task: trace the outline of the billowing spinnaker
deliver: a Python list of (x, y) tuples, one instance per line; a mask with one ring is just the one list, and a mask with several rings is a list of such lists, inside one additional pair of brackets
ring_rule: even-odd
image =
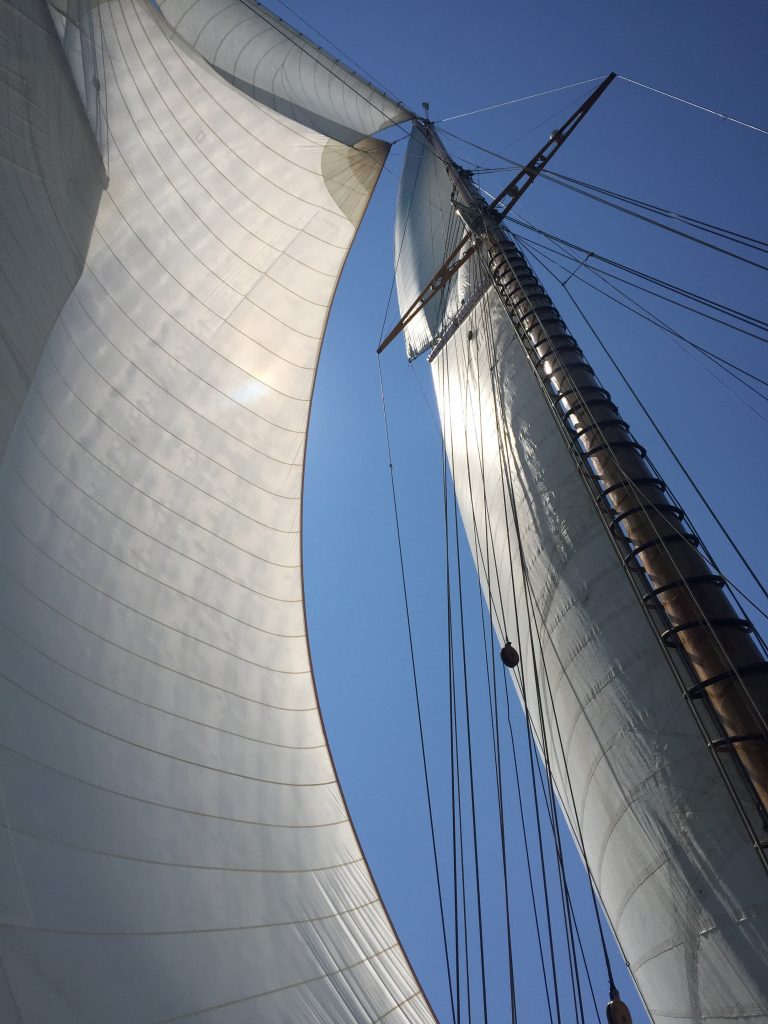
[[(500, 301), (491, 289), (432, 363), (435, 388), (463, 521), (500, 638), (506, 632), (521, 653), (527, 680), (533, 680), (533, 658), (538, 659), (547, 745), (562, 806), (574, 830), (577, 819), (584, 836), (586, 857), (608, 915), (655, 1023), (764, 1024), (768, 1019), (768, 886), (762, 869), (691, 714), (566, 447)], [(449, 178), (415, 126), (407, 154), (398, 208), (398, 288), (401, 308), (407, 308), (456, 242)], [(406, 332), (409, 348), (423, 347), (425, 330), (440, 329), (429, 306), (424, 321)], [(505, 447), (520, 535), (519, 542), (499, 452), (499, 433)], [(528, 569), (531, 604), (530, 632), (521, 567), (521, 551)], [(535, 702), (535, 688), (531, 682), (528, 701)], [(538, 724), (539, 708), (531, 707), (532, 718)], [(515, 608), (520, 618), (519, 636), (515, 629)]]
[(109, 185), (100, 203), (83, 273), (56, 322), (11, 437), (1, 469), (2, 773), (0, 1018), (30, 1024), (109, 1024), (170, 1021), (428, 1022), (433, 1019), (379, 900), (346, 813), (317, 711), (306, 638), (301, 577), (301, 483), (308, 413), (320, 343), (335, 283), (388, 147), (368, 139), (352, 150), (239, 93), (173, 32), (146, 0), (113, 0), (95, 5), (96, 40), (106, 47)]

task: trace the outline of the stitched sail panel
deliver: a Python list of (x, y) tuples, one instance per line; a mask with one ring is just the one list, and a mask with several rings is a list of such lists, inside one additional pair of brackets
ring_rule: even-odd
[(197, 1021), (429, 1022), (433, 1018), (390, 925), (347, 816), (316, 705), (302, 606), (301, 489), (308, 416), (319, 350), (337, 278), (389, 147), (372, 139), (354, 150), (261, 104), (227, 82), (143, 0), (108, 0), (92, 10), (104, 46), (109, 120), (109, 186), (101, 200), (83, 272), (50, 333), (0, 470), (1, 794), (0, 948), (8, 988), (0, 988), (0, 1017), (43, 1024)]
[(227, 80), (252, 97), (295, 120), (340, 141), (351, 144), (388, 126), (410, 119), (413, 114), (365, 80), (254, 0), (158, 0), (158, 5), (171, 26)]

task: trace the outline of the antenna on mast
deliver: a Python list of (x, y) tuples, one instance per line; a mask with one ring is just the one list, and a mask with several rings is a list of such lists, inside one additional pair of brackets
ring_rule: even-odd
[(430, 121), (429, 115), (430, 107), (430, 103), (427, 101), (422, 101), (422, 105), (424, 112), (424, 121)]

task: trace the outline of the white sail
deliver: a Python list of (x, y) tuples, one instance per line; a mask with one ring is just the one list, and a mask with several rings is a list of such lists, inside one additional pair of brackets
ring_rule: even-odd
[(41, 3), (3, 4), (0, 44), (0, 81), (3, 85), (0, 106), (0, 336), (0, 450), (2, 454), (54, 322), (81, 273), (99, 201), (106, 179), (99, 153), (79, 98), (67, 71), (65, 57), (45, 5)]
[[(500, 639), (506, 633), (522, 655), (532, 716), (540, 745), (546, 742), (562, 806), (575, 834), (583, 832), (586, 858), (610, 920), (655, 1024), (767, 1022), (766, 969), (768, 962), (768, 893), (764, 873), (671, 671), (561, 437), (500, 301), (491, 288), (432, 363), (433, 379), (463, 521)], [(399, 300), (405, 311), (458, 240), (448, 175), (417, 125), (409, 144), (401, 185), (395, 246)], [(422, 349), (426, 331), (439, 331), (436, 300), (406, 333), (410, 350)], [(499, 433), (508, 453), (520, 538), (518, 542), (499, 453)], [(533, 682), (533, 658), (539, 662), (543, 736)], [(521, 552), (530, 575), (530, 620), (523, 585)], [(500, 402), (498, 428), (490, 366), (494, 364)]]
[(194, 47), (219, 73), (249, 95), (295, 120), (340, 141), (352, 144), (390, 125), (411, 118), (412, 114), (347, 68), (255, 0), (228, 0), (158, 0), (158, 6), (179, 35)]
[[(0, 887), (0, 1020), (30, 1024), (135, 1024), (139, 1022), (427, 1022), (433, 1019), (375, 889), (341, 797), (319, 714), (307, 643), (302, 591), (301, 496), (306, 433), (317, 360), (330, 302), (348, 249), (387, 152), (387, 145), (365, 138), (353, 149), (234, 88), (144, 0), (106, 0), (93, 6), (94, 36), (107, 77), (101, 86), (109, 121), (109, 184), (100, 201), (83, 273), (56, 319), (18, 415), (0, 469), (1, 772)], [(347, 71), (317, 113), (360, 137), (403, 112), (361, 83), (350, 123), (342, 119), (357, 80)], [(73, 88), (60, 60), (56, 72), (27, 63), (20, 71), (45, 85), (42, 105)], [(32, 2), (39, 29), (24, 15), (32, 0), (5, 0), (1, 14), (55, 39), (46, 6)], [(46, 225), (29, 220), (32, 245), (44, 247)], [(46, 265), (33, 285), (45, 303)]]

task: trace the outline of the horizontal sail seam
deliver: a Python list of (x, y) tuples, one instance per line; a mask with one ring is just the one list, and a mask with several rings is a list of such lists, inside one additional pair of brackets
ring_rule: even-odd
[[(270, 426), (287, 433), (303, 436), (305, 429), (295, 429), (284, 426), (271, 420), (238, 401), (226, 392), (217, 387), (210, 381), (200, 375), (165, 348), (158, 339), (152, 338), (150, 342), (166, 355), (167, 359), (189, 374), (211, 390), (218, 393), (243, 410)], [(143, 327), (117, 302), (112, 294), (106, 289), (104, 285), (86, 265), (84, 272), (101, 290), (106, 301), (112, 303), (138, 331), (143, 338), (148, 338)], [(250, 375), (248, 370), (205, 342), (202, 338), (195, 334), (183, 325), (179, 324), (184, 334), (192, 338), (213, 355), (229, 365), (239, 373)], [(266, 313), (271, 319), (297, 334), (301, 334), (316, 345), (320, 342), (315, 335), (305, 334), (290, 328), (266, 311), (261, 311)], [(86, 310), (81, 301), (79, 295), (75, 292), (75, 299), (84, 311)], [(113, 340), (111, 343), (116, 346)]]
[[(271, 529), (270, 525), (259, 520), (250, 514), (218, 497), (209, 491), (187, 479), (150, 455), (143, 449), (121, 434), (85, 403), (61, 372), (50, 350), (47, 353), (47, 360), (72, 396), (93, 418), (99, 421), (108, 431), (127, 445), (143, 458), (162, 469), (200, 494), (204, 495), (229, 510), (261, 527)], [(79, 448), (95, 458), (90, 450), (62, 424), (53, 413), (49, 403), (38, 386), (36, 392), (52, 418)], [(253, 485), (264, 493), (291, 504), (298, 503), (298, 498), (281, 494)], [(254, 554), (260, 561), (283, 568), (296, 568), (299, 563), (279, 563)], [(293, 531), (280, 531), (288, 534), (293, 533), (297, 534), (298, 530)]]
[(357, 913), (380, 903), (377, 898), (355, 906), (337, 911), (332, 914), (300, 919), (293, 921), (282, 921), (271, 923), (234, 926), (226, 928), (209, 928), (154, 931), (131, 931), (117, 932), (86, 930), (46, 928), (30, 925), (0, 923), (0, 929), (23, 931), (42, 934), (71, 935), (91, 937), (119, 938), (129, 940), (133, 938), (159, 938), (183, 935), (222, 934), (255, 931), (271, 928), (290, 928), (307, 924), (314, 924)]
[(235, 818), (230, 816), (215, 814), (196, 809), (188, 808), (153, 800), (111, 788), (64, 771), (14, 748), (7, 744), (0, 743), (0, 748), (7, 752), (54, 774), (100, 792), (133, 802), (169, 811), (175, 814), (190, 815), (212, 820), (246, 825), (258, 828), (300, 830), (306, 829), (311, 830), (329, 828), (347, 827), (350, 823), (347, 817), (326, 822), (308, 823), (292, 823), (270, 822), (252, 819)]
[[(295, 751), (320, 749), (324, 744), (301, 746), (279, 743), (231, 730), (169, 710), (160, 706), (130, 695), (82, 673), (49, 655), (38, 647), (28, 641), (5, 623), (0, 623), (0, 627), (10, 634), (19, 642), (65, 672), (115, 696), (159, 714), (168, 716), (220, 734), (265, 746)], [(288, 708), (266, 704), (264, 702), (250, 701), (267, 709), (302, 714), (309, 712), (315, 713), (317, 708)], [(17, 684), (19, 688), (34, 697), (30, 690)], [(59, 710), (57, 706), (48, 704), (54, 710)]]
[[(227, 874), (270, 875), (288, 875), (321, 874), (355, 866), (364, 863), (364, 859), (360, 857), (334, 864), (314, 866), (303, 868), (263, 868), (200, 864), (161, 860), (156, 858), (142, 857), (83, 846), (9, 824), (5, 822), (4, 827), (12, 832), (25, 837), (75, 851), (115, 860), (194, 871), (209, 871)], [(267, 925), (257, 927), (273, 927), (272, 923)]]
[[(338, 784), (334, 776), (330, 779), (305, 782), (291, 782), (280, 780), (263, 778), (178, 756), (169, 752), (130, 740), (108, 730), (103, 729), (59, 708), (23, 687), (7, 674), (0, 670), (0, 677), (21, 693), (65, 719), (71, 721), (85, 729), (131, 747), (175, 762), (215, 773), (238, 778), (261, 785), (283, 787), (294, 789), (308, 789), (334, 787)], [(294, 748), (297, 750), (316, 749), (324, 749), (324, 744), (315, 748)]]
[[(119, 474), (95, 455), (68, 432), (51, 413), (53, 419), (82, 452), (117, 479), (124, 483), (136, 493), (172, 515), (205, 533), (230, 548), (261, 562), (280, 568), (294, 569), (300, 566), (284, 566), (271, 562), (254, 552), (240, 546), (220, 534), (216, 533), (197, 521), (182, 514), (140, 488), (125, 477)], [(109, 512), (119, 520), (131, 526), (77, 484), (53, 462), (43, 450), (31, 432), (23, 414), (19, 420), (32, 443), (42, 456), (62, 478), (70, 483), (98, 506)], [(177, 554), (183, 554), (169, 545), (135, 526), (132, 527), (139, 532)], [(293, 603), (300, 599), (287, 599), (254, 590), (253, 592), (271, 600)], [(43, 405), (50, 414), (50, 409), (43, 399)], [(213, 568), (211, 572), (218, 572)]]

